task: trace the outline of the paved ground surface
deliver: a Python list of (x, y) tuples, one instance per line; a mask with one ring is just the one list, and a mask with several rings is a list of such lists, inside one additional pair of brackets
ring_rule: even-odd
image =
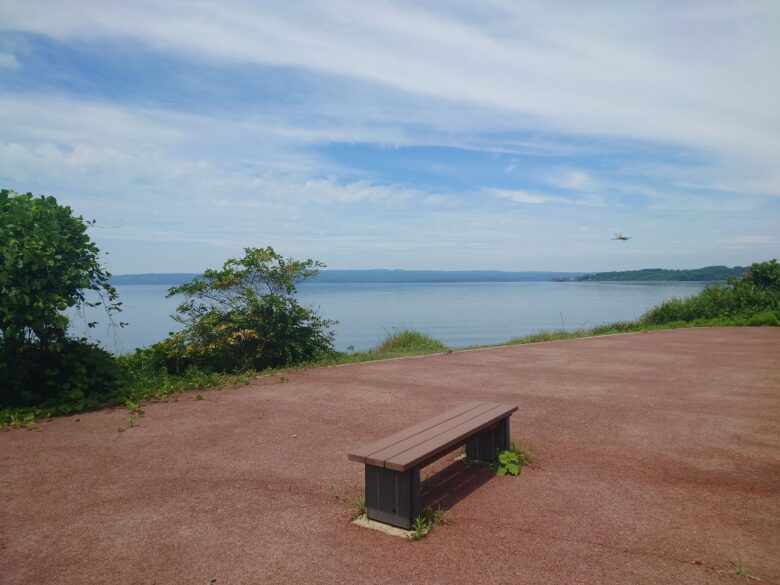
[[(36, 429), (0, 432), (0, 575), (8, 584), (91, 583), (185, 584), (281, 583), (562, 583), (744, 583), (746, 579), (729, 574), (739, 559), (766, 584), (780, 580), (780, 328), (728, 328), (655, 332), (484, 350), (298, 372), (284, 382), (272, 377), (239, 389), (182, 395), (177, 402), (149, 405), (140, 426), (118, 433), (128, 414), (119, 408), (39, 424)], [(512, 417), (512, 438), (525, 438), (533, 444), (540, 465), (516, 478), (500, 477), (446, 459), (425, 470), (430, 477), (426, 499), (446, 505), (448, 522), (419, 543), (408, 542), (350, 524), (349, 500), (362, 490), (362, 467), (347, 460), (347, 450), (474, 398), (517, 403), (521, 410)]]

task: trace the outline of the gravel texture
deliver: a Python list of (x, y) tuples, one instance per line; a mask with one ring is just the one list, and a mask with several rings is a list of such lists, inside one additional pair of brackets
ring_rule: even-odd
[[(246, 387), (179, 395), (178, 400), (148, 405), (139, 426), (127, 429), (128, 412), (112, 409), (44, 422), (32, 428), (0, 431), (0, 573), (8, 584), (286, 584), (295, 583), (588, 584), (745, 583), (732, 564), (741, 560), (764, 583), (780, 582), (780, 328), (715, 328), (631, 334), (498, 348), (310, 370), (260, 379)], [(521, 409), (511, 419), (513, 439), (529, 441), (539, 463), (516, 477), (494, 477), (486, 470), (448, 457), (425, 469), (425, 502), (446, 508), (446, 521), (420, 542), (409, 542), (354, 525), (352, 503), (363, 488), (363, 466), (347, 461), (347, 451), (472, 399), (517, 403)]]

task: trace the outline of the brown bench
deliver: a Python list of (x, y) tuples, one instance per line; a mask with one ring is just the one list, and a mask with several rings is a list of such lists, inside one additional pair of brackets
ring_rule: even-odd
[(420, 468), (464, 445), (468, 456), (475, 459), (494, 461), (498, 451), (509, 449), (509, 416), (518, 410), (518, 406), (482, 401), (472, 401), (371, 444), (349, 452), (348, 459), (365, 464), (365, 502), (368, 518), (410, 530), (414, 518), (420, 514)]

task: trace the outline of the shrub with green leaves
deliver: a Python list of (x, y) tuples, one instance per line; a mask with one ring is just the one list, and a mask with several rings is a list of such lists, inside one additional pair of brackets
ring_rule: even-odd
[(115, 396), (120, 394), (123, 381), (113, 356), (98, 346), (79, 339), (66, 339), (56, 343), (56, 348), (42, 348), (38, 343), (27, 343), (14, 348), (12, 354), (6, 349), (4, 340), (0, 345), (4, 357), (0, 361), (0, 382), (3, 387), (3, 405), (31, 406), (36, 405), (50, 405), (55, 413), (81, 410), (110, 404)]
[(726, 286), (716, 285), (707, 287), (694, 296), (683, 299), (671, 299), (650, 310), (641, 317), (639, 323), (645, 325), (658, 325), (676, 322), (711, 324), (712, 320), (721, 319), (744, 324), (773, 324), (780, 316), (780, 266), (775, 259), (753, 264), (742, 278), (731, 278)]
[(268, 248), (246, 248), (244, 258), (227, 260), (220, 270), (208, 270), (189, 283), (169, 289), (168, 296), (182, 295), (186, 298), (178, 307), (175, 319), (186, 327), (158, 344), (155, 349), (164, 356), (168, 371), (180, 372), (192, 367), (219, 372), (236, 372), (288, 366), (318, 359), (332, 351), (332, 333), (327, 330), (335, 322), (324, 319), (313, 309), (299, 305), (295, 295), (298, 283), (317, 274), (322, 264), (312, 260), (300, 261), (283, 257)]
[[(68, 337), (67, 309), (104, 305), (109, 313), (120, 309), (115, 289), (107, 282), (110, 276), (100, 265), (98, 247), (88, 238), (87, 229), (92, 223), (72, 214), (70, 207), (60, 205), (54, 197), (38, 197), (3, 189), (0, 193), (0, 335), (0, 405), (35, 405), (50, 400), (86, 403), (110, 391), (116, 379), (111, 356), (96, 346)], [(99, 297), (94, 303), (87, 300), (88, 290)]]

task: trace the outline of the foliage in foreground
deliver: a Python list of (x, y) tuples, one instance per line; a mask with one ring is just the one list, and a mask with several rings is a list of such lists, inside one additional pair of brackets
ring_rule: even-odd
[(509, 450), (505, 450), (499, 452), (493, 465), (492, 469), (495, 475), (502, 476), (507, 474), (515, 476), (520, 474), (521, 468), (518, 455)]
[[(110, 354), (82, 339), (72, 339), (67, 332), (69, 321), (65, 313), (66, 309), (103, 305), (109, 314), (120, 309), (115, 289), (107, 282), (111, 275), (101, 267), (98, 249), (88, 236), (87, 230), (93, 223), (74, 215), (70, 207), (60, 205), (54, 197), (35, 197), (31, 193), (21, 194), (5, 189), (0, 192), (0, 364), (0, 405), (31, 406), (47, 402), (72, 402), (86, 408), (111, 392), (118, 375)], [(86, 299), (89, 290), (98, 296), (99, 301), (91, 303)]]
[(300, 305), (295, 296), (297, 283), (316, 275), (323, 264), (312, 260), (301, 261), (283, 258), (270, 247), (262, 248), (246, 248), (243, 258), (227, 260), (220, 270), (208, 270), (188, 283), (169, 289), (168, 296), (183, 295), (186, 299), (178, 306), (175, 320), (186, 326), (183, 330), (175, 333), (155, 346), (155, 350), (163, 357), (165, 368), (172, 373), (182, 372), (192, 367), (211, 372), (234, 373), (250, 370), (285, 367), (314, 361), (332, 352), (332, 333), (328, 330), (335, 322), (324, 319), (313, 309)]
[[(84, 341), (68, 339), (63, 332), (53, 353), (35, 339), (14, 354), (2, 346), (5, 363), (0, 366), (4, 388), (11, 387), (7, 380), (16, 381), (21, 399), (0, 401), (0, 425), (26, 424), (38, 418), (121, 404), (135, 413), (142, 401), (162, 399), (172, 393), (245, 381), (257, 370), (296, 366), (319, 361), (332, 353), (332, 334), (327, 330), (333, 322), (321, 318), (314, 310), (299, 305), (295, 297), (297, 283), (316, 274), (321, 264), (312, 260), (300, 261), (282, 258), (270, 248), (246, 248), (244, 258), (228, 260), (220, 270), (208, 270), (188, 283), (169, 289), (169, 296), (181, 293), (186, 299), (178, 306), (176, 319), (186, 328), (151, 347), (118, 357)], [(8, 367), (9, 355), (13, 357), (12, 368)], [(50, 390), (46, 392), (31, 392), (41, 388)], [(75, 224), (81, 225), (81, 218), (74, 218)]]
[(250, 371), (237, 374), (227, 374), (204, 371), (192, 368), (180, 374), (169, 374), (166, 370), (152, 367), (148, 355), (150, 350), (140, 350), (133, 354), (115, 357), (111, 356), (118, 371), (116, 384), (103, 394), (95, 394), (89, 397), (76, 400), (66, 398), (52, 399), (35, 406), (0, 408), (0, 426), (27, 426), (40, 419), (63, 416), (85, 411), (115, 406), (124, 406), (132, 413), (137, 411), (140, 405), (145, 402), (165, 400), (180, 393), (207, 388), (224, 388), (247, 384), (255, 373)]
[[(192, 366), (182, 371), (171, 371), (164, 365), (169, 358), (159, 343), (147, 348), (137, 350), (133, 353), (113, 358), (120, 367), (118, 380), (114, 391), (90, 401), (53, 400), (34, 407), (0, 409), (0, 426), (21, 426), (33, 423), (37, 419), (65, 415), (85, 410), (118, 405), (134, 405), (148, 401), (161, 400), (178, 393), (212, 387), (222, 387), (247, 383), (257, 372), (252, 369), (237, 373), (225, 373), (215, 372)], [(340, 353), (334, 352), (324, 355), (309, 365), (318, 365), (366, 361), (446, 351), (446, 346), (439, 341), (414, 331), (404, 330), (389, 335), (375, 348), (367, 352)], [(304, 367), (308, 364), (299, 364), (294, 367)], [(267, 369), (263, 371), (279, 371), (272, 369)]]
[(497, 454), (497, 458), (492, 467), (493, 473), (497, 475), (519, 475), (524, 467), (533, 467), (535, 460), (535, 456), (529, 443), (522, 441), (519, 443), (511, 442), (508, 450), (501, 451)]
[(726, 286), (710, 286), (691, 297), (683, 299), (671, 299), (650, 310), (639, 319), (640, 324), (657, 325), (679, 321), (692, 322), (699, 320), (732, 320), (747, 324), (765, 324), (776, 325), (780, 306), (780, 266), (775, 259), (760, 263), (754, 263), (740, 279), (731, 278)]

